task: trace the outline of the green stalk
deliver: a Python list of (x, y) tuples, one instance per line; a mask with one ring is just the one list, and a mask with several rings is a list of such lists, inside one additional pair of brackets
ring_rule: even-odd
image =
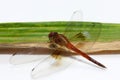
[[(69, 23), (70, 22), (66, 22), (62, 21), (64, 22), (27, 22), (11, 23), (0, 23), (0, 43), (14, 43), (31, 42), (44, 42), (48, 41), (47, 35), (48, 37), (49, 32), (53, 31), (57, 32), (64, 33), (64, 32), (66, 28), (66, 26), (70, 26)], [(104, 41), (102, 42), (113, 41), (119, 41), (120, 39), (120, 24), (110, 23), (101, 23), (101, 27), (101, 33), (98, 39), (98, 41)], [(100, 23), (94, 22), (79, 22), (85, 25), (83, 26), (86, 28), (92, 25), (94, 24), (92, 23), (99, 24), (100, 24)], [(72, 32), (76, 31), (74, 30), (70, 31)], [(82, 27), (77, 27), (80, 28)]]

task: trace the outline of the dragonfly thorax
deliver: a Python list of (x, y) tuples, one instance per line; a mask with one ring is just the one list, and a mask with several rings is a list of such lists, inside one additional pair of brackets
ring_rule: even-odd
[(66, 37), (61, 34), (59, 34), (56, 32), (51, 32), (48, 37), (49, 37), (49, 39), (51, 43), (55, 43), (61, 46), (66, 46), (68, 43), (68, 39), (67, 41)]

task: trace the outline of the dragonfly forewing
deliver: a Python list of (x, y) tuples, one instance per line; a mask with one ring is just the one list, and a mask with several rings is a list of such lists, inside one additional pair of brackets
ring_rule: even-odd
[(90, 22), (86, 24), (86, 22), (82, 22), (82, 20), (81, 20), (83, 16), (81, 12), (82, 11), (75, 11), (72, 16), (71, 19), (71, 21), (69, 22), (67, 27), (65, 31), (65, 37), (66, 35), (68, 39), (76, 45), (76, 47), (85, 52), (89, 52), (89, 51), (92, 47), (98, 38), (100, 34), (101, 30), (101, 23), (98, 23)]
[(30, 47), (32, 48), (28, 48), (23, 50), (16, 51), (15, 54), (14, 52), (11, 58), (10, 59), (10, 63), (16, 65), (23, 64), (31, 62), (38, 61), (39, 60), (40, 61), (45, 59), (50, 55), (54, 52), (53, 51), (49, 49), (40, 47), (36, 48), (37, 47)]

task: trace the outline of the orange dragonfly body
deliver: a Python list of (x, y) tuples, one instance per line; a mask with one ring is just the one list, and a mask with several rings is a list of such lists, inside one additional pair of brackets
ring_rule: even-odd
[(63, 34), (59, 34), (56, 32), (51, 32), (49, 35), (50, 42), (55, 43), (61, 46), (65, 46), (67, 48), (77, 53), (78, 54), (79, 54), (90, 61), (98, 65), (99, 66), (104, 67), (102, 68), (107, 68), (105, 66), (92, 58), (85, 53), (76, 48), (73, 44), (71, 44), (67, 38), (67, 36), (66, 38)]
[[(16, 52), (11, 58), (10, 61), (13, 64), (20, 64), (32, 61), (38, 60), (40, 61), (39, 64), (32, 69), (32, 73), (31, 73), (33, 78), (36, 78), (42, 76), (48, 75), (55, 72), (60, 70), (69, 65), (72, 63), (71, 59), (70, 59), (74, 52), (74, 54), (75, 54), (83, 56), (83, 57), (97, 65), (103, 68), (107, 68), (104, 65), (87, 55), (85, 51), (83, 50), (80, 50), (69, 41), (69, 40), (71, 36), (71, 40), (77, 40), (79, 42), (87, 43), (86, 42), (88, 38), (88, 41), (92, 40), (92, 44), (88, 45), (83, 45), (88, 47), (85, 50), (86, 50), (90, 48), (93, 44), (97, 38), (99, 34), (101, 25), (97, 24), (90, 24), (90, 28), (84, 26), (86, 25), (83, 23), (82, 24), (78, 21), (76, 22), (69, 22), (71, 23), (67, 25), (71, 27), (68, 27), (66, 28), (65, 35), (57, 33), (56, 31), (50, 31), (50, 33), (48, 35), (50, 42), (49, 48), (50, 48), (54, 49), (51, 51), (47, 50), (46, 52), (44, 51), (39, 51), (40, 54), (42, 53), (43, 55), (31, 55), (34, 54), (37, 47), (35, 49), (35, 47), (28, 50)], [(72, 16), (73, 20), (75, 16), (76, 19), (76, 14), (78, 14), (78, 12), (74, 12)], [(67, 53), (61, 51), (67, 51), (66, 49), (67, 49), (73, 52), (73, 53)], [(73, 30), (73, 29), (77, 31), (75, 32), (69, 32)], [(45, 55), (44, 56), (44, 52), (48, 54), (50, 55)], [(77, 19), (79, 17), (78, 15)], [(80, 27), (82, 28), (77, 28)], [(66, 55), (68, 56), (63, 56)], [(80, 48), (82, 49), (82, 47)], [(24, 54), (26, 55), (23, 55)]]

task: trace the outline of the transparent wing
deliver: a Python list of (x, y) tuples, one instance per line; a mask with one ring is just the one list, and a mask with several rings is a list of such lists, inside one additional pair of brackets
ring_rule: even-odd
[[(69, 66), (72, 62), (70, 58), (67, 56), (63, 56), (60, 54), (56, 56), (60, 58), (55, 58), (52, 56), (48, 56), (50, 57), (46, 58), (46, 60), (41, 61), (37, 66), (33, 68), (32, 73), (31, 71), (32, 78), (35, 78), (42, 77), (50, 75), (54, 73), (62, 70)], [(63, 54), (65, 54), (64, 52)]]
[(32, 62), (38, 60), (42, 60), (46, 59), (49, 55), (51, 55), (53, 51), (47, 48), (41, 48), (43, 47), (34, 48), (36, 47), (33, 48), (32, 46), (31, 48), (23, 49), (25, 50), (20, 50), (15, 52), (10, 59), (10, 63), (13, 64), (17, 65), (18, 64), (22, 64)]
[(72, 16), (71, 19), (71, 20), (72, 21), (68, 22), (68, 26), (66, 28), (65, 33), (65, 37), (66, 35), (68, 39), (76, 45), (76, 47), (80, 48), (82, 51), (87, 52), (90, 50), (94, 43), (97, 39), (99, 36), (101, 28), (101, 24), (100, 23), (88, 22), (83, 22), (81, 21), (82, 17), (83, 16), (81, 11), (75, 11)]
[(22, 64), (35, 61), (38, 60), (40, 61), (38, 65), (35, 67), (33, 69), (31, 74), (33, 78), (36, 78), (49, 75), (62, 70), (63, 69), (67, 68), (73, 61), (70, 60), (70, 57), (72, 53), (71, 53), (64, 51), (63, 51), (59, 53), (59, 50), (57, 53), (57, 50), (50, 49), (44, 48), (30, 48), (28, 49), (17, 51), (18, 52), (13, 55), (12, 56), (10, 59), (10, 63), (15, 64), (15, 65)]

